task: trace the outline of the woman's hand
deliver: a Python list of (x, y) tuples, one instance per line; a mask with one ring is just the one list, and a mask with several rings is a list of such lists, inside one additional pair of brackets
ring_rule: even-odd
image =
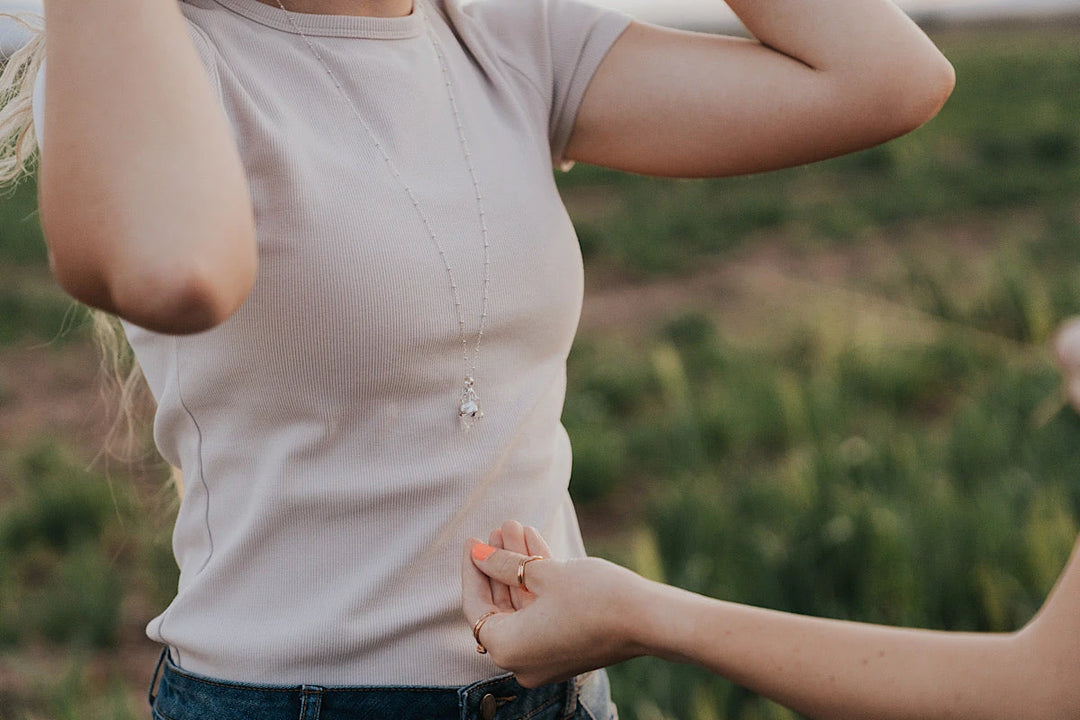
[[(497, 666), (513, 672), (522, 685), (529, 687), (567, 679), (586, 671), (612, 664), (645, 653), (634, 639), (637, 609), (644, 606), (637, 597), (650, 583), (625, 569), (597, 558), (553, 560), (542, 538), (535, 530), (510, 521), (492, 535), (492, 545), (473, 539), (467, 543), (463, 559), (463, 609), (470, 626), (488, 611), (500, 611), (484, 622), (479, 637)], [(530, 556), (495, 546), (511, 536), (527, 546), (520, 548), (544, 558), (527, 564), (525, 572), (527, 592), (518, 587), (518, 566)]]
[(1080, 317), (1075, 317), (1068, 320), (1059, 327), (1055, 343), (1055, 354), (1058, 365), (1062, 373), (1066, 398), (1073, 408), (1080, 412)]

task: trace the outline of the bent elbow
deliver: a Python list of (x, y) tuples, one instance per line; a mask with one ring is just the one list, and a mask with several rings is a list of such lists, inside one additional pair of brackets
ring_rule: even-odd
[(145, 329), (166, 334), (179, 335), (201, 332), (218, 326), (234, 314), (245, 301), (254, 282), (256, 264), (253, 248), (250, 258), (234, 258), (227, 264), (199, 261), (172, 262), (167, 257), (151, 262), (126, 262), (103, 269), (95, 267), (91, 259), (50, 254), (50, 263), (56, 280), (65, 291), (80, 302), (104, 310)]
[(920, 68), (906, 68), (905, 75), (894, 87), (889, 98), (883, 101), (889, 106), (881, 111), (887, 117), (891, 117), (895, 120), (894, 137), (914, 131), (928, 122), (937, 115), (953, 92), (956, 81), (955, 71), (951, 63), (939, 53), (922, 63)]
[(183, 269), (163, 268), (161, 272), (140, 272), (117, 278), (111, 285), (111, 295), (117, 315), (134, 324), (152, 331), (174, 335), (192, 334), (209, 330), (223, 323), (237, 311), (246, 299), (254, 278), (254, 271), (248, 280), (235, 277), (226, 279), (196, 262)]
[(912, 130), (920, 127), (935, 117), (946, 103), (955, 88), (956, 80), (955, 70), (950, 62), (942, 55), (938, 55), (935, 62), (929, 63), (929, 67), (924, 71), (917, 90), (913, 90), (908, 105), (907, 119)]

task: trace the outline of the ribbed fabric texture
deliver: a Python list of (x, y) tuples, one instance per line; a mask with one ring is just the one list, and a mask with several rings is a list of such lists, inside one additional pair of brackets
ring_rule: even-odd
[(249, 177), (258, 225), (259, 273), (251, 298), (225, 325), (197, 336), (168, 337), (129, 327), (129, 337), (158, 402), (154, 436), (165, 459), (183, 468), (187, 489), (173, 538), (181, 575), (176, 599), (148, 628), (150, 638), (169, 644), (180, 667), (210, 676), (254, 683), (461, 685), (495, 674), (489, 658), (478, 655), (460, 608), (460, 559), (464, 540), (513, 517), (546, 532), (557, 555), (575, 556), (583, 550), (567, 489), (572, 453), (560, 420), (565, 387), (565, 362), (578, 321), (583, 272), (576, 237), (552, 179), (552, 162), (559, 162), (587, 82), (629, 18), (570, 0), (418, 0), (420, 13), (393, 19), (295, 15), (395, 163), (445, 249), (457, 283), (472, 350), (483, 296), (483, 246), (474, 192), (429, 26), (443, 49), (483, 198), (490, 236), (489, 314), (476, 380), (485, 415), (469, 433), (458, 428), (457, 410), (465, 366), (447, 271), (412, 204), (333, 82), (280, 10), (252, 0), (184, 0), (183, 11), (233, 127)]

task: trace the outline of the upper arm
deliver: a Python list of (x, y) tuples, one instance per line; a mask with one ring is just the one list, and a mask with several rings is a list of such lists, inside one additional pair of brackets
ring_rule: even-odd
[(693, 177), (751, 173), (819, 160), (877, 144), (917, 127), (935, 114), (952, 86), (908, 92), (911, 82), (898, 67), (888, 78), (857, 68), (821, 71), (754, 40), (668, 29), (634, 22), (612, 47), (594, 75), (582, 103), (566, 153), (572, 159), (646, 174)]
[[(187, 21), (188, 34), (198, 54), (201, 63), (211, 84), (214, 93), (219, 102), (223, 104), (221, 84), (213, 47), (203, 30), (191, 22)], [(38, 69), (33, 90), (31, 105), (34, 133), (40, 151), (44, 145), (45, 118), (46, 70), (47, 62), (43, 59)]]
[[(56, 280), (73, 297), (138, 325), (163, 332), (182, 333), (204, 330), (228, 318), (244, 302), (256, 276), (257, 257), (251, 197), (235, 137), (223, 107), (210, 45), (173, 4), (154, 5), (127, 23), (116, 22), (121, 8), (89, 13), (80, 8), (46, 8), (49, 47), (47, 69), (38, 77), (35, 111), (42, 151), (38, 185), (40, 215)], [(102, 44), (95, 39), (107, 36), (111, 42)]]

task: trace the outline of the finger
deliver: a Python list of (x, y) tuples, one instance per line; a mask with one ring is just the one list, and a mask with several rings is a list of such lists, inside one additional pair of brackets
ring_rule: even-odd
[(546, 541), (536, 528), (527, 525), (524, 529), (524, 533), (526, 544), (526, 554), (531, 555), (538, 555), (547, 558), (552, 557), (551, 551)]
[(1067, 374), (1075, 373), (1080, 364), (1080, 318), (1072, 318), (1061, 325), (1057, 332), (1055, 343), (1056, 358), (1059, 365)]
[[(521, 561), (528, 558), (524, 555), (488, 546), (478, 544), (473, 546), (470, 553), (472, 562), (478, 570), (500, 585), (517, 585), (517, 574)], [(528, 580), (531, 589), (542, 590), (544, 583), (544, 577), (547, 573), (549, 561), (545, 560), (530, 561), (527, 566)]]
[[(513, 520), (505, 521), (501, 528), (503, 539), (503, 547), (507, 550), (524, 555), (529, 554), (522, 525), (518, 522)], [(514, 580), (510, 585), (510, 595), (513, 606), (517, 609), (524, 608), (531, 599), (520, 587), (515, 576)]]
[(523, 554), (527, 554), (527, 544), (525, 538), (523, 526), (518, 522), (514, 520), (508, 520), (501, 525), (501, 532), (503, 540), (503, 548), (509, 551)]
[(491, 594), (491, 584), (487, 576), (474, 565), (472, 555), (474, 547), (490, 547), (473, 538), (467, 541), (463, 558), (462, 573), (462, 608), (466, 621), (472, 624), (485, 613), (491, 610), (498, 609)]
[(1076, 411), (1080, 413), (1080, 318), (1073, 318), (1063, 323), (1059, 328), (1054, 343), (1056, 361), (1063, 375), (1065, 394), (1066, 398)]
[[(509, 585), (510, 584), (492, 580), (489, 583), (493, 602), (497, 608), (504, 610), (513, 610), (514, 606), (512, 602)], [(497, 549), (503, 549), (503, 537), (501, 529), (494, 529), (489, 536), (489, 545)]]
[(513, 626), (514, 614), (506, 612), (502, 612), (492, 616), (484, 622), (477, 636), (480, 644), (491, 652), (493, 661), (496, 655), (501, 656), (501, 651), (514, 637), (514, 630)]
[(1066, 385), (1066, 396), (1069, 402), (1076, 411), (1080, 414), (1080, 377), (1070, 378)]

